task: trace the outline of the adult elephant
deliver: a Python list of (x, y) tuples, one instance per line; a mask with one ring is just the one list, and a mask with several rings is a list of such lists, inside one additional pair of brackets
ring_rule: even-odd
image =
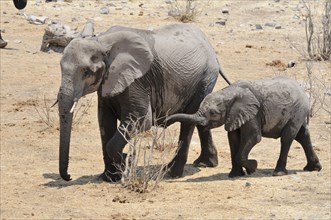
[[(100, 177), (106, 181), (116, 181), (120, 179), (119, 167), (122, 162), (123, 155), (122, 151), (127, 142), (118, 129), (117, 119), (123, 127), (129, 126), (130, 117), (140, 118), (145, 130), (150, 129), (152, 125), (163, 123), (162, 117), (176, 113), (192, 113), (196, 111), (204, 97), (211, 92), (215, 84), (219, 73), (229, 83), (219, 65), (216, 54), (203, 33), (193, 25), (185, 24), (174, 24), (153, 31), (136, 29), (118, 26), (113, 27), (97, 37), (85, 39), (74, 39), (65, 49), (61, 62), (62, 80), (58, 95), (60, 124), (60, 154), (59, 169), (61, 177), (68, 182), (71, 178), (68, 173), (69, 151), (73, 113), (74, 108), (81, 97), (90, 93), (97, 91), (98, 97), (98, 118), (102, 142), (103, 156), (105, 168)], [(169, 164), (171, 176), (181, 176), (187, 159), (188, 149), (195, 126), (187, 123), (181, 123), (179, 141), (181, 145), (176, 156)], [(202, 153), (194, 163), (212, 167), (218, 164), (217, 152), (212, 141), (211, 132), (198, 126), (198, 131), (201, 142)], [(153, 121), (157, 117), (159, 121)]]

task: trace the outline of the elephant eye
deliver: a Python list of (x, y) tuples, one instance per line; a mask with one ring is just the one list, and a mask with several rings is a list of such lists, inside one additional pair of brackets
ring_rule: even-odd
[(92, 76), (95, 74), (89, 69), (85, 69), (84, 72), (84, 78), (87, 78)]

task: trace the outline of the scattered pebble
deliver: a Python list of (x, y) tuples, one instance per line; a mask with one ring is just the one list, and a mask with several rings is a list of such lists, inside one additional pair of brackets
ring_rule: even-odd
[(294, 61), (290, 61), (288, 64), (288, 68), (291, 68), (295, 66), (296, 64), (296, 62)]
[(263, 29), (262, 25), (258, 24), (256, 24), (255, 27), (257, 30), (262, 30)]
[(100, 9), (100, 13), (103, 14), (109, 14), (109, 8), (107, 7), (103, 7)]
[(214, 22), (219, 25), (224, 26), (226, 25), (226, 21), (222, 20), (224, 21), (220, 21)]
[(269, 22), (265, 23), (265, 26), (270, 27), (275, 27), (276, 25), (276, 23), (274, 22)]
[(45, 16), (39, 16), (29, 15), (25, 17), (27, 18), (26, 19), (29, 23), (38, 25), (45, 24), (47, 17)]
[(282, 28), (281, 25), (277, 25), (276, 24), (275, 29), (281, 29)]
[(245, 186), (248, 187), (250, 187), (252, 184), (248, 182), (246, 182)]
[(229, 14), (229, 9), (225, 8), (223, 10), (222, 8), (222, 13), (225, 14)]

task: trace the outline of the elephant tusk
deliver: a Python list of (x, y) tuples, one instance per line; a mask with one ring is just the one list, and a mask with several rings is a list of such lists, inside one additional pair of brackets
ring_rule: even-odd
[(54, 103), (50, 108), (53, 108), (57, 103), (58, 105), (58, 98)]
[(77, 105), (78, 101), (75, 101), (70, 111), (70, 113), (73, 113)]

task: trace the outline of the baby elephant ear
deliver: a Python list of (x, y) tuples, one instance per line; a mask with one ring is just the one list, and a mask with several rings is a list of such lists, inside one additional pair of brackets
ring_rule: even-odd
[(234, 98), (233, 97), (232, 103), (229, 108), (228, 111), (226, 118), (227, 118), (225, 124), (225, 130), (229, 132), (235, 130), (239, 128), (254, 117), (255, 117), (259, 110), (260, 104), (253, 93), (248, 89), (242, 89), (242, 88), (238, 90), (238, 91)]
[(151, 65), (153, 61), (153, 55), (147, 43), (143, 38), (136, 34), (132, 32), (128, 31), (119, 31), (121, 32), (108, 33), (101, 36), (98, 39), (105, 51), (107, 62), (109, 62), (109, 67), (105, 76), (104, 82), (102, 86), (102, 96), (115, 96), (121, 93), (137, 79), (141, 77), (149, 70)]

